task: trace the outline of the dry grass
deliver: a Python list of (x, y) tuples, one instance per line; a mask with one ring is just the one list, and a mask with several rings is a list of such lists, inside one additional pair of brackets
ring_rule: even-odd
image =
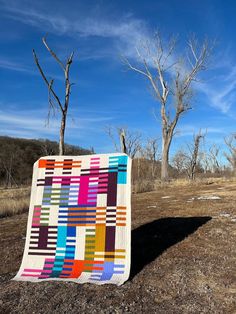
[(172, 186), (178, 187), (179, 186), (187, 186), (189, 185), (198, 186), (202, 184), (205, 185), (217, 184), (226, 183), (235, 183), (236, 181), (236, 177), (211, 177), (209, 178), (196, 178), (196, 180), (192, 181), (185, 178), (176, 179), (171, 181), (169, 185)]
[(132, 189), (134, 193), (141, 193), (153, 191), (155, 188), (155, 184), (154, 180), (153, 182), (149, 180), (141, 180), (137, 181), (134, 185), (133, 183)]
[(0, 218), (4, 217), (11, 216), (22, 213), (28, 210), (29, 207), (30, 189), (29, 187), (20, 187), (22, 188), (6, 189), (1, 189), (0, 192)]
[[(0, 313), (102, 313), (106, 314), (115, 313), (205, 314), (235, 314), (236, 304), (236, 264), (235, 260), (236, 252), (236, 182), (224, 181), (220, 183), (202, 184), (171, 186), (160, 188), (153, 192), (134, 194), (132, 200), (132, 256), (131, 277), (124, 285), (117, 287), (109, 285), (99, 286), (86, 284), (79, 286), (73, 283), (45, 282), (39, 284), (16, 282), (10, 280), (19, 268), (21, 262), (25, 240), (27, 217), (26, 213), (14, 217), (10, 217), (0, 220), (0, 249), (2, 253), (0, 267), (1, 290), (0, 295)], [(204, 195), (217, 195), (221, 198), (215, 200), (197, 198)]]

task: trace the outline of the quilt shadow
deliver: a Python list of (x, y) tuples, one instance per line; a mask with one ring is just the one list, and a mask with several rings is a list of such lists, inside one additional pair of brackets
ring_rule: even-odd
[(148, 264), (154, 260), (160, 255), (167, 249), (171, 246), (181, 241), (186, 237), (194, 232), (201, 226), (208, 222), (212, 218), (208, 216), (202, 217), (181, 217), (161, 218), (140, 226), (132, 231), (131, 254), (131, 270), (129, 280), (132, 280), (136, 274), (137, 274)]

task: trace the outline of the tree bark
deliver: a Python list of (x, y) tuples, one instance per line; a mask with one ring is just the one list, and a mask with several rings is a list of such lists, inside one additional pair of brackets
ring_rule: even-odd
[(169, 152), (171, 141), (171, 137), (167, 135), (163, 135), (162, 144), (163, 142), (162, 151), (161, 169), (161, 180), (163, 183), (168, 181), (169, 177), (169, 170), (168, 172), (169, 164)]
[(126, 139), (126, 135), (124, 129), (121, 129), (120, 132), (120, 140), (121, 152), (127, 154)]
[(59, 149), (59, 155), (61, 156), (65, 154), (64, 135), (65, 136), (66, 120), (66, 114), (63, 114), (61, 122), (60, 132)]

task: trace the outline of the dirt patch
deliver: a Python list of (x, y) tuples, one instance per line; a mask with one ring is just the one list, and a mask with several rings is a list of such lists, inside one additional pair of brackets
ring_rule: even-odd
[[(14, 276), (20, 265), (24, 247), (27, 219), (27, 213), (11, 217), (0, 219), (0, 247), (2, 255), (0, 265), (1, 282), (0, 301), (0, 313), (7, 313), (169, 313), (236, 313), (236, 224), (234, 220), (236, 216), (236, 183), (221, 182), (209, 185), (166, 187), (154, 192), (144, 193), (133, 196), (132, 205), (132, 263), (130, 279), (120, 287), (110, 285), (98, 286), (90, 284), (79, 285), (74, 283), (46, 282), (36, 284), (32, 283), (16, 282), (9, 280)], [(221, 199), (197, 199), (203, 195), (219, 195)], [(192, 202), (187, 201), (194, 198)]]

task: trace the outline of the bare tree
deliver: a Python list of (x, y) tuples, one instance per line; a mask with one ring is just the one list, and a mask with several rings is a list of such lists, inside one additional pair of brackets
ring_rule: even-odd
[(188, 175), (189, 179), (193, 180), (195, 179), (196, 169), (197, 164), (199, 156), (200, 142), (205, 136), (205, 134), (201, 134), (201, 129), (198, 134), (194, 136), (192, 145), (188, 145), (189, 151), (189, 166), (187, 170)]
[(172, 163), (174, 167), (177, 171), (179, 175), (186, 171), (186, 166), (188, 163), (189, 159), (186, 155), (186, 153), (182, 150), (178, 150), (175, 155), (174, 155), (172, 159)]
[(70, 68), (73, 60), (74, 52), (72, 52), (65, 62), (65, 64), (60, 60), (56, 54), (48, 45), (44, 36), (42, 41), (47, 50), (56, 61), (59, 65), (63, 72), (64, 76), (65, 84), (65, 88), (64, 99), (62, 100), (55, 91), (54, 86), (54, 79), (49, 80), (46, 76), (39, 62), (38, 58), (34, 49), (33, 50), (33, 54), (35, 62), (42, 77), (47, 86), (48, 90), (48, 98), (49, 104), (48, 121), (50, 118), (50, 114), (51, 110), (55, 111), (56, 107), (61, 113), (60, 137), (59, 144), (59, 155), (64, 155), (65, 151), (65, 147), (64, 140), (66, 125), (67, 116), (69, 104), (72, 84), (70, 81)]
[(158, 159), (158, 139), (156, 138), (149, 138), (147, 141), (146, 147), (144, 149), (143, 155), (149, 160), (151, 161), (151, 174), (152, 178), (154, 178), (156, 174), (156, 163)]
[(17, 184), (14, 177), (16, 170), (18, 161), (18, 157), (20, 152), (17, 146), (12, 147), (8, 145), (6, 145), (2, 151), (1, 149), (0, 156), (0, 168), (3, 172), (3, 177), (5, 177), (5, 188), (10, 188), (14, 185), (18, 186), (17, 185)]
[(192, 95), (191, 91), (192, 83), (196, 81), (199, 73), (206, 69), (206, 63), (211, 50), (207, 41), (204, 41), (202, 45), (198, 44), (197, 40), (193, 38), (188, 41), (188, 51), (185, 57), (181, 59), (176, 57), (176, 41), (173, 37), (169, 42), (166, 48), (164, 48), (163, 42), (158, 32), (152, 41), (145, 41), (140, 48), (136, 48), (138, 58), (141, 63), (136, 66), (132, 65), (128, 59), (124, 57), (123, 59), (128, 68), (144, 76), (149, 82), (154, 93), (154, 97), (158, 101), (159, 105), (162, 129), (162, 154), (161, 177), (162, 181), (168, 181), (169, 152), (175, 129), (178, 122), (181, 116), (190, 109), (190, 99)]
[(117, 145), (116, 136), (116, 131), (115, 133), (116, 129), (115, 131), (114, 128), (108, 125), (108, 126), (105, 127), (105, 132), (109, 137), (111, 139), (112, 143), (114, 146), (116, 152), (120, 152), (120, 149), (118, 143)]
[(211, 169), (213, 173), (221, 172), (220, 171), (220, 163), (219, 159), (220, 147), (215, 144), (213, 144), (209, 149), (209, 155), (211, 163)]
[(228, 161), (233, 169), (236, 175), (236, 133), (234, 133), (224, 139), (229, 151), (228, 153), (224, 153), (225, 156)]
[(200, 153), (201, 165), (203, 169), (205, 174), (212, 171), (212, 162), (208, 151), (204, 151)]
[[(105, 131), (111, 139), (115, 148), (116, 152), (123, 152), (127, 154), (132, 158), (134, 158), (140, 149), (141, 147), (140, 141), (141, 139), (141, 134), (138, 132), (132, 132), (128, 130), (128, 128), (119, 127), (117, 128), (113, 128), (109, 126), (107, 127), (106, 127)], [(120, 141), (120, 148), (119, 146), (116, 139), (118, 134), (118, 136)]]

